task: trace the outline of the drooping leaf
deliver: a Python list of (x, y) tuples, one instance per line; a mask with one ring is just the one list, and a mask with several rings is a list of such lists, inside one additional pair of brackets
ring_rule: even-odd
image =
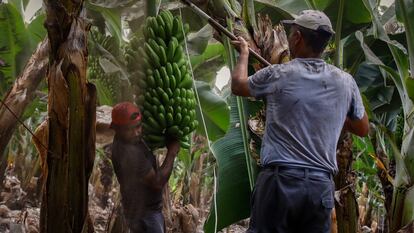
[(282, 17), (291, 17), (291, 15), (294, 15), (299, 13), (300, 11), (311, 8), (307, 3), (306, 1), (294, 0), (283, 0), (275, 2), (276, 1), (268, 0), (256, 0), (256, 6), (255, 4), (256, 11), (260, 13), (264, 13), (268, 12), (267, 9), (272, 10), (272, 11), (277, 14), (273, 15), (269, 14), (269, 16), (273, 19), (271, 20), (276, 19), (272, 17), (279, 15), (280, 14), (284, 16)]
[[(396, 12), (398, 20), (404, 24), (405, 28), (405, 32), (407, 40), (410, 65), (411, 75), (411, 81), (407, 79), (407, 84), (412, 88), (408, 90), (413, 90), (414, 88), (414, 74), (413, 76), (414, 70), (414, 19), (413, 21), (414, 15), (414, 2), (411, 0), (397, 0), (396, 3)], [(414, 99), (414, 91), (410, 92), (412, 93), (409, 93), (412, 99)]]
[(359, 88), (363, 92), (367, 99), (369, 103), (369, 110), (374, 112), (377, 116), (382, 115), (381, 123), (386, 126), (392, 131), (394, 131), (396, 117), (401, 110), (401, 101), (398, 93), (392, 81), (388, 79), (384, 78), (378, 66), (370, 64), (363, 62), (354, 76)]
[(95, 84), (97, 90), (97, 94), (100, 106), (101, 105), (107, 105), (112, 106), (114, 103), (110, 90), (103, 84), (102, 85), (102, 81), (98, 79), (95, 79), (91, 82)]
[(88, 2), (86, 2), (86, 7), (90, 10), (97, 12), (102, 15), (102, 16), (105, 20), (105, 24), (107, 29), (117, 40), (119, 44), (122, 44), (123, 40), (122, 34), (121, 13), (121, 11), (117, 9), (113, 9), (104, 7), (97, 5), (92, 4)]
[[(250, 197), (249, 193), (253, 190), (257, 168), (255, 161), (251, 156), (250, 149), (250, 139), (248, 134), (247, 119), (247, 111), (245, 107), (245, 101), (242, 97), (230, 95), (229, 100), (231, 108), (230, 120), (231, 128), (226, 136), (213, 145), (213, 152), (218, 162), (219, 176), (218, 180), (219, 182), (217, 190), (214, 197), (214, 202), (210, 210), (210, 215), (206, 222), (204, 227), (207, 233), (214, 232), (243, 219), (248, 217), (250, 211), (249, 202)], [(236, 62), (236, 53), (235, 49), (231, 47), (229, 38), (223, 39), (228, 61), (228, 65), (230, 69), (234, 69)], [(236, 183), (228, 174), (238, 177)], [(230, 23), (228, 21), (229, 30), (232, 30)], [(237, 196), (232, 196), (235, 192), (237, 192)]]
[[(206, 125), (208, 137), (212, 142), (224, 136), (229, 128), (230, 111), (227, 104), (224, 99), (212, 91), (209, 84), (201, 81), (196, 81), (196, 86), (202, 112)], [(205, 130), (203, 124), (203, 120), (200, 113), (200, 108), (196, 107), (197, 115), (197, 119), (199, 122), (199, 126), (197, 130), (200, 134), (205, 134)]]
[(209, 83), (213, 87), (215, 83), (217, 72), (224, 64), (224, 56), (223, 58), (224, 48), (221, 43), (210, 43), (202, 54), (197, 56), (191, 56), (190, 58), (193, 69), (195, 80), (203, 81)]
[(12, 80), (18, 76), (21, 70), (22, 70), (30, 52), (29, 43), (29, 37), (23, 21), (22, 17), (13, 5), (6, 3), (0, 3), (0, 78), (0, 95), (2, 95), (7, 87), (11, 84)]
[(191, 56), (190, 58), (193, 69), (196, 69), (198, 66), (211, 59), (213, 59), (217, 57), (223, 56), (224, 52), (224, 48), (222, 44), (220, 43), (210, 43), (206, 48), (202, 54), (197, 56)]
[(21, 13), (19, 14), (23, 16), (25, 15), (25, 11), (27, 6), (30, 1), (31, 0), (9, 0), (8, 2), (13, 5), (14, 5), (16, 9)]
[[(385, 31), (380, 21), (380, 15), (376, 8), (376, 2), (373, 0), (363, 0), (372, 17), (372, 25), (374, 36), (379, 39), (387, 43), (396, 64), (398, 72), (395, 82), (398, 82), (399, 88), (400, 96), (408, 95), (413, 102), (414, 98), (414, 92), (407, 87), (414, 87), (414, 79), (409, 77), (409, 73), (410, 61), (409, 61), (411, 55), (414, 51), (408, 51), (410, 53), (408, 57), (407, 54), (407, 49), (401, 44), (394, 40), (390, 40), (390, 38)], [(412, 49), (413, 41), (407, 41), (408, 44), (412, 43), (411, 47)], [(410, 37), (409, 38), (407, 34), (407, 39), (414, 39)], [(396, 7), (397, 10), (402, 7)], [(408, 4), (406, 7), (410, 7)]]
[[(231, 126), (227, 134), (222, 138), (216, 141), (212, 146), (213, 154), (216, 158), (218, 165), (217, 191), (216, 195), (217, 213), (217, 231), (233, 223), (248, 217), (250, 213), (250, 195), (251, 193), (247, 168), (243, 139), (240, 127), (239, 126), (240, 121), (238, 117), (238, 113), (236, 97), (232, 96), (229, 101), (231, 108)], [(204, 227), (206, 233), (210, 233), (214, 232), (216, 224), (215, 219), (216, 214), (213, 201), (210, 213)]]
[(254, 0), (243, 0), (243, 4), (242, 17), (248, 29), (252, 31), (255, 30), (257, 30), (256, 15), (254, 4)]
[(31, 43), (35, 45), (36, 45), (45, 38), (47, 32), (45, 27), (43, 26), (45, 19), (45, 14), (41, 14), (39, 15), (38, 15), (32, 20), (28, 26), (28, 30), (30, 34)]
[(202, 28), (198, 31), (194, 33), (190, 33), (187, 38), (187, 43), (190, 56), (199, 55), (201, 55), (206, 49), (208, 45), (209, 40), (212, 38), (213, 34), (213, 28), (209, 25), (208, 24)]
[[(345, 3), (345, 9), (344, 13), (345, 19), (349, 22), (353, 24), (365, 24), (370, 22), (371, 21), (371, 17), (362, 0), (346, 0)], [(333, 5), (334, 5), (336, 1), (333, 1)]]

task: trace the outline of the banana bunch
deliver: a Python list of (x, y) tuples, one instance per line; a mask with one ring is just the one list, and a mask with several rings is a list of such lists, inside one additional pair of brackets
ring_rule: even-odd
[(99, 58), (101, 54), (97, 47), (97, 43), (103, 48), (114, 56), (118, 56), (120, 52), (118, 44), (115, 38), (111, 36), (106, 36), (96, 30), (90, 30), (90, 36), (93, 40), (90, 40), (89, 49), (90, 52), (88, 60), (88, 79), (92, 81), (97, 79), (110, 93), (110, 97), (114, 100), (118, 99), (120, 94), (118, 90), (120, 89), (121, 83), (119, 79), (116, 79), (105, 73), (99, 62)]
[(189, 134), (196, 129), (198, 125), (195, 108), (196, 104), (196, 100), (192, 87), (193, 82), (188, 66), (185, 54), (181, 45), (184, 39), (184, 33), (188, 33), (188, 25), (184, 26), (184, 32), (183, 32), (181, 19), (172, 15), (170, 11), (163, 11), (156, 17), (148, 17), (143, 29), (145, 41), (136, 44), (139, 56), (135, 61), (142, 61), (142, 66), (145, 71), (142, 75), (143, 78), (137, 80), (139, 87), (143, 90), (137, 99), (137, 103), (143, 108), (143, 119), (144, 139), (152, 149), (163, 147), (166, 143), (166, 138), (173, 137), (180, 139), (182, 147), (188, 148)]
[(111, 99), (116, 100), (119, 96), (120, 81), (117, 79), (111, 77), (110, 75), (106, 74), (99, 63), (99, 59), (96, 57), (90, 57), (88, 63), (87, 75), (89, 80), (93, 81), (96, 80), (98, 81), (109, 91)]

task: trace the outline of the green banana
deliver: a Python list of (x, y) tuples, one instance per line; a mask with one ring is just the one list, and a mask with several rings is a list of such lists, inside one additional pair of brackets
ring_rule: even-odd
[(177, 63), (173, 63), (172, 66), (173, 72), (177, 82), (180, 82), (182, 78), (182, 73)]
[(167, 113), (166, 115), (167, 125), (169, 126), (173, 126), (174, 124), (174, 119), (172, 114), (171, 113)]
[(148, 125), (154, 129), (157, 129), (155, 130), (160, 131), (161, 129), (160, 125), (156, 122), (158, 121), (153, 120), (155, 119), (151, 117), (147, 119)]
[[(167, 94), (170, 99), (173, 95), (173, 93), (171, 89), (171, 88), (167, 88), (165, 91)], [(174, 80), (172, 79), (171, 79), (169, 80)]]
[(164, 48), (165, 47), (159, 46), (160, 61), (162, 65), (166, 65), (168, 61), (167, 58), (166, 52)]
[(180, 141), (180, 147), (184, 149), (190, 149), (190, 144), (188, 142)]
[(164, 40), (159, 37), (158, 37), (154, 40), (156, 40), (157, 44), (161, 46), (165, 49), (167, 49), (168, 48)]
[(149, 134), (148, 136), (147, 134), (148, 139), (153, 142), (161, 142), (165, 141), (165, 138), (162, 136), (155, 135), (153, 134)]
[(184, 57), (183, 54), (183, 50), (181, 46), (178, 46), (175, 51), (173, 58), (174, 63), (175, 62), (179, 62), (181, 58), (182, 59)]
[(169, 85), (171, 89), (175, 89), (176, 87), (176, 82), (177, 84), (176, 78), (173, 74), (172, 77), (171, 75), (169, 81), (170, 81)]
[(173, 38), (169, 41), (167, 52), (167, 57), (169, 61), (173, 61), (174, 56), (176, 48), (177, 48), (178, 44), (177, 39), (176, 41), (175, 37), (171, 37)]
[(149, 61), (153, 63), (154, 68), (157, 68), (161, 66), (160, 63), (160, 59), (156, 53), (147, 42), (143, 45), (145, 46), (145, 50), (148, 56), (151, 60)]
[(169, 86), (169, 77), (168, 75), (165, 67), (161, 67), (160, 70), (160, 75), (162, 79), (164, 85), (163, 86), (164, 88), (168, 88)]
[(148, 87), (154, 88), (156, 86), (156, 82), (153, 76), (152, 75), (148, 75), (146, 79), (147, 79), (146, 82), (147, 80)]
[(174, 18), (173, 22), (172, 33), (174, 35), (179, 35), (181, 33), (180, 30), (181, 32), (180, 27), (181, 29), (180, 24), (181, 26), (180, 22), (181, 23), (179, 19), (178, 18)]
[(159, 105), (158, 108), (158, 112), (164, 115), (166, 114), (166, 111), (163, 105)]
[(173, 65), (171, 63), (167, 63), (166, 65), (166, 69), (168, 76), (172, 76), (174, 74), (173, 71)]
[(173, 126), (172, 126), (167, 129), (167, 133), (171, 135), (178, 135), (179, 131), (179, 127), (175, 125)]
[(181, 89), (180, 88), (176, 88), (173, 93), (173, 98), (179, 97), (181, 93), (180, 91)]
[(160, 124), (162, 128), (166, 128), (166, 120), (163, 114), (161, 113), (160, 112), (157, 116), (157, 120), (158, 119)]
[[(144, 42), (135, 38), (132, 39), (129, 46), (125, 50), (125, 58), (128, 63), (128, 69), (133, 75), (132, 83), (138, 84), (139, 88), (145, 90), (145, 94), (141, 95), (138, 100), (143, 104), (144, 124), (144, 131), (148, 133), (145, 139), (151, 148), (157, 148), (165, 146), (165, 138), (171, 136), (176, 137), (189, 148), (189, 135), (198, 125), (196, 119), (196, 112), (194, 108), (196, 103), (192, 87), (193, 83), (193, 78), (188, 68), (187, 56), (181, 44), (185, 36), (189, 29), (187, 24), (183, 26), (180, 17), (174, 17), (169, 10), (162, 10), (157, 17), (148, 17), (145, 22), (144, 33)], [(103, 41), (109, 45), (109, 38)], [(135, 72), (144, 69), (148, 69), (144, 72)]]
[(182, 117), (181, 113), (179, 112), (175, 114), (174, 119), (174, 124), (177, 125), (181, 125)]
[(191, 88), (193, 83), (192, 80), (191, 76), (188, 73), (184, 78), (179, 84), (178, 86), (182, 88)]

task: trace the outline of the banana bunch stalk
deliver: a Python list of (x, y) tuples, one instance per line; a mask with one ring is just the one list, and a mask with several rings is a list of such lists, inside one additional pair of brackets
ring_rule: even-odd
[(193, 81), (182, 45), (184, 38), (184, 33), (188, 33), (188, 25), (183, 26), (184, 32), (183, 33), (181, 19), (172, 15), (170, 11), (163, 11), (156, 17), (147, 17), (143, 30), (145, 40), (142, 46), (137, 48), (141, 57), (136, 59), (141, 59), (145, 71), (141, 78), (137, 81), (142, 91), (137, 100), (138, 104), (143, 107), (143, 119), (144, 139), (152, 149), (164, 147), (166, 143), (166, 139), (171, 137), (178, 138), (181, 142), (181, 147), (188, 148), (189, 134), (196, 129), (198, 125), (195, 108), (196, 101), (192, 87)]

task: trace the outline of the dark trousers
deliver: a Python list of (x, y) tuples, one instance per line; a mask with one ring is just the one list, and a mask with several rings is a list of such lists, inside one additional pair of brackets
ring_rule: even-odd
[(132, 218), (126, 217), (126, 219), (130, 232), (131, 233), (164, 233), (165, 229), (164, 218), (161, 211), (153, 211), (145, 214), (145, 216), (140, 218)]
[(252, 196), (250, 226), (246, 233), (329, 233), (331, 222), (331, 212), (334, 205), (334, 200), (333, 196), (334, 190), (334, 184), (331, 176), (328, 172), (318, 171), (306, 168), (300, 168), (269, 166), (263, 169), (259, 174)]

